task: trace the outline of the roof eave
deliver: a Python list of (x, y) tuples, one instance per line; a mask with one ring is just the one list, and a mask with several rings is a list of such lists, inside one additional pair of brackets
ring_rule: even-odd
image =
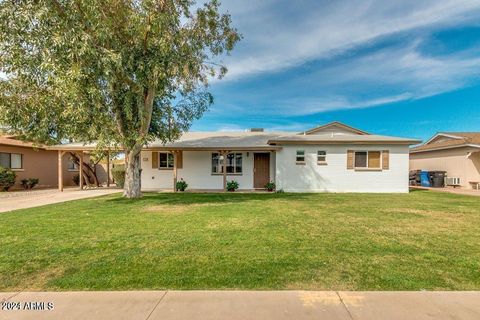
[(327, 124), (315, 127), (315, 128), (310, 129), (303, 132), (302, 133), (307, 135), (313, 132), (317, 131), (321, 129), (327, 128), (334, 125), (338, 125), (348, 129), (361, 135), (369, 135), (371, 134), (367, 132), (350, 126), (338, 121), (334, 121)]
[(446, 133), (438, 132), (427, 141), (423, 144), (426, 145), (430, 143), (430, 142), (439, 136), (442, 136), (458, 140), (464, 140), (464, 137), (458, 136), (451, 134)]
[(348, 140), (340, 141), (324, 141), (320, 140), (312, 141), (290, 140), (269, 140), (268, 143), (271, 144), (299, 144), (304, 145), (333, 144), (356, 144), (363, 145), (367, 144), (376, 145), (382, 144), (403, 145), (412, 145), (417, 144), (421, 142), (420, 140), (416, 140), (394, 141), (384, 141), (380, 140), (376, 141), (360, 141), (354, 140), (346, 141)]
[(274, 146), (271, 145), (267, 146), (254, 146), (250, 147), (240, 146), (232, 146), (224, 147), (226, 146), (208, 147), (190, 147), (168, 146), (151, 146), (142, 148), (142, 151), (217, 151), (221, 150), (242, 151), (273, 151), (282, 149), (282, 146)]
[(468, 144), (468, 143), (466, 144), (456, 145), (439, 147), (437, 148), (424, 149), (420, 150), (415, 150), (414, 148), (410, 150), (410, 153), (418, 153), (435, 151), (451, 149), (457, 148), (468, 147), (479, 148), (480, 150), (480, 145), (476, 144)]

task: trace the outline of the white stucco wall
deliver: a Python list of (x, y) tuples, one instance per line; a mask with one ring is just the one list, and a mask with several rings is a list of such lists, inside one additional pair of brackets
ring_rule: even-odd
[[(211, 151), (183, 151), (183, 168), (178, 170), (177, 176), (179, 180), (182, 178), (188, 183), (188, 189), (223, 189), (223, 175), (211, 175)], [(152, 168), (152, 152), (148, 151), (142, 151), (141, 155), (142, 177), (142, 190), (169, 189), (173, 188), (173, 170), (160, 170), (156, 168)], [(239, 189), (253, 189), (253, 168), (254, 152), (244, 152), (237, 152), (242, 153), (243, 157), (242, 163), (244, 172), (240, 175), (227, 175), (227, 180), (236, 180), (239, 184)], [(272, 181), (275, 173), (275, 156), (271, 153), (270, 169)]]
[[(315, 146), (302, 146), (288, 145), (276, 153), (276, 175), (277, 189), (282, 189), (287, 192), (376, 192), (383, 193), (388, 192), (403, 193), (408, 191), (409, 151), (408, 146), (389, 145), (391, 146), (351, 145), (337, 146), (333, 145)], [(367, 151), (372, 150), (390, 150), (390, 161), (389, 170), (377, 171), (363, 171), (347, 170), (347, 150)], [(318, 165), (316, 156), (318, 150), (325, 150), (327, 154), (327, 165)], [(304, 165), (296, 165), (296, 150), (305, 150), (306, 161)]]

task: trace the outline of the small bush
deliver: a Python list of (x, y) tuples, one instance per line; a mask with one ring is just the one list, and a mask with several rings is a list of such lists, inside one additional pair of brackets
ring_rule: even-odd
[(176, 190), (178, 191), (182, 191), (182, 192), (186, 190), (188, 186), (188, 185), (182, 178), (181, 180), (176, 182)]
[(125, 180), (125, 169), (123, 166), (119, 166), (112, 169), (112, 175), (118, 189), (119, 188), (124, 188)]
[(275, 190), (276, 188), (276, 186), (274, 182), (272, 181), (268, 182), (264, 187), (266, 187), (264, 188), (271, 192)]
[(79, 180), (80, 180), (79, 174), (75, 174), (72, 178), (72, 180), (74, 183), (74, 184), (78, 186), (80, 182)]
[(6, 168), (0, 167), (0, 191), (7, 191), (15, 184), (16, 178), (16, 173), (10, 169)]
[(278, 189), (280, 190), (276, 190), (276, 193), (282, 193), (286, 192), (282, 189)]
[(22, 179), (21, 182), (22, 187), (26, 190), (31, 189), (32, 189), (39, 183), (39, 179), (37, 178), (30, 178), (26, 179)]
[(239, 183), (237, 181), (233, 180), (227, 182), (227, 190), (232, 192), (239, 188)]

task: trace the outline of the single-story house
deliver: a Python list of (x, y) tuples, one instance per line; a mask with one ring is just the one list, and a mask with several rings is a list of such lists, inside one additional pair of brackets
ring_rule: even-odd
[[(38, 178), (39, 182), (38, 187), (42, 188), (57, 187), (59, 184), (58, 178), (57, 151), (53, 150), (46, 146), (40, 145), (34, 145), (33, 143), (21, 141), (10, 135), (0, 135), (0, 167), (9, 168), (16, 173), (17, 178), (13, 189), (17, 189), (21, 188), (21, 179)], [(67, 156), (62, 157), (62, 183), (66, 186), (74, 186), (73, 177), (79, 173), (79, 167)], [(102, 177), (102, 181), (106, 180), (103, 167), (98, 165), (97, 170), (97, 175)], [(84, 159), (88, 163), (88, 156)]]
[[(188, 132), (175, 142), (165, 144), (160, 141), (153, 142), (145, 146), (141, 152), (141, 184), (144, 191), (153, 190), (174, 189), (175, 183), (181, 179), (187, 182), (189, 190), (225, 190), (227, 181), (236, 180), (241, 190), (264, 189), (266, 182), (275, 182), (277, 190), (281, 189), (287, 192), (391, 192), (404, 193), (409, 191), (409, 146), (420, 142), (419, 140), (371, 134), (338, 122), (337, 121), (302, 132), (268, 132), (258, 128), (243, 132)], [(95, 148), (95, 144), (74, 143), (52, 147), (62, 153), (69, 151), (84, 152)]]
[(448, 178), (457, 178), (455, 183), (465, 189), (477, 188), (480, 181), (480, 132), (441, 132), (436, 134), (425, 143), (410, 150), (410, 170), (416, 170), (439, 171), (446, 171)]
[[(4, 135), (0, 137), (0, 167), (9, 168), (16, 173), (17, 177), (14, 189), (21, 188), (21, 179), (38, 178), (39, 182), (38, 187), (55, 187), (58, 185), (57, 174), (57, 152), (51, 150), (47, 150), (44, 146), (39, 145), (35, 146), (33, 143), (17, 140), (14, 136)], [(73, 184), (73, 176), (78, 173), (78, 169), (69, 158), (65, 157), (63, 166), (64, 170), (63, 179), (63, 183), (68, 186)]]

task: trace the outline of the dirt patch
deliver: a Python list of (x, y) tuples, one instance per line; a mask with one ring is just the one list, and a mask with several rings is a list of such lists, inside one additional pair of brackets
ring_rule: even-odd
[(434, 217), (447, 217), (451, 216), (452, 218), (458, 216), (458, 213), (454, 215), (454, 214), (447, 212), (442, 211), (426, 210), (410, 208), (393, 208), (389, 209), (383, 211), (386, 213), (394, 213), (409, 214), (423, 216)]
[(29, 276), (20, 276), (24, 278), (25, 283), (20, 286), (8, 289), (12, 290), (25, 290), (36, 291), (43, 290), (49, 286), (49, 282), (64, 275), (66, 269), (62, 266), (50, 266), (47, 270), (36, 272)]
[(177, 214), (190, 212), (196, 208), (211, 207), (217, 207), (224, 206), (226, 203), (198, 203), (196, 204), (173, 205), (157, 205), (146, 207), (142, 212), (154, 213)]

